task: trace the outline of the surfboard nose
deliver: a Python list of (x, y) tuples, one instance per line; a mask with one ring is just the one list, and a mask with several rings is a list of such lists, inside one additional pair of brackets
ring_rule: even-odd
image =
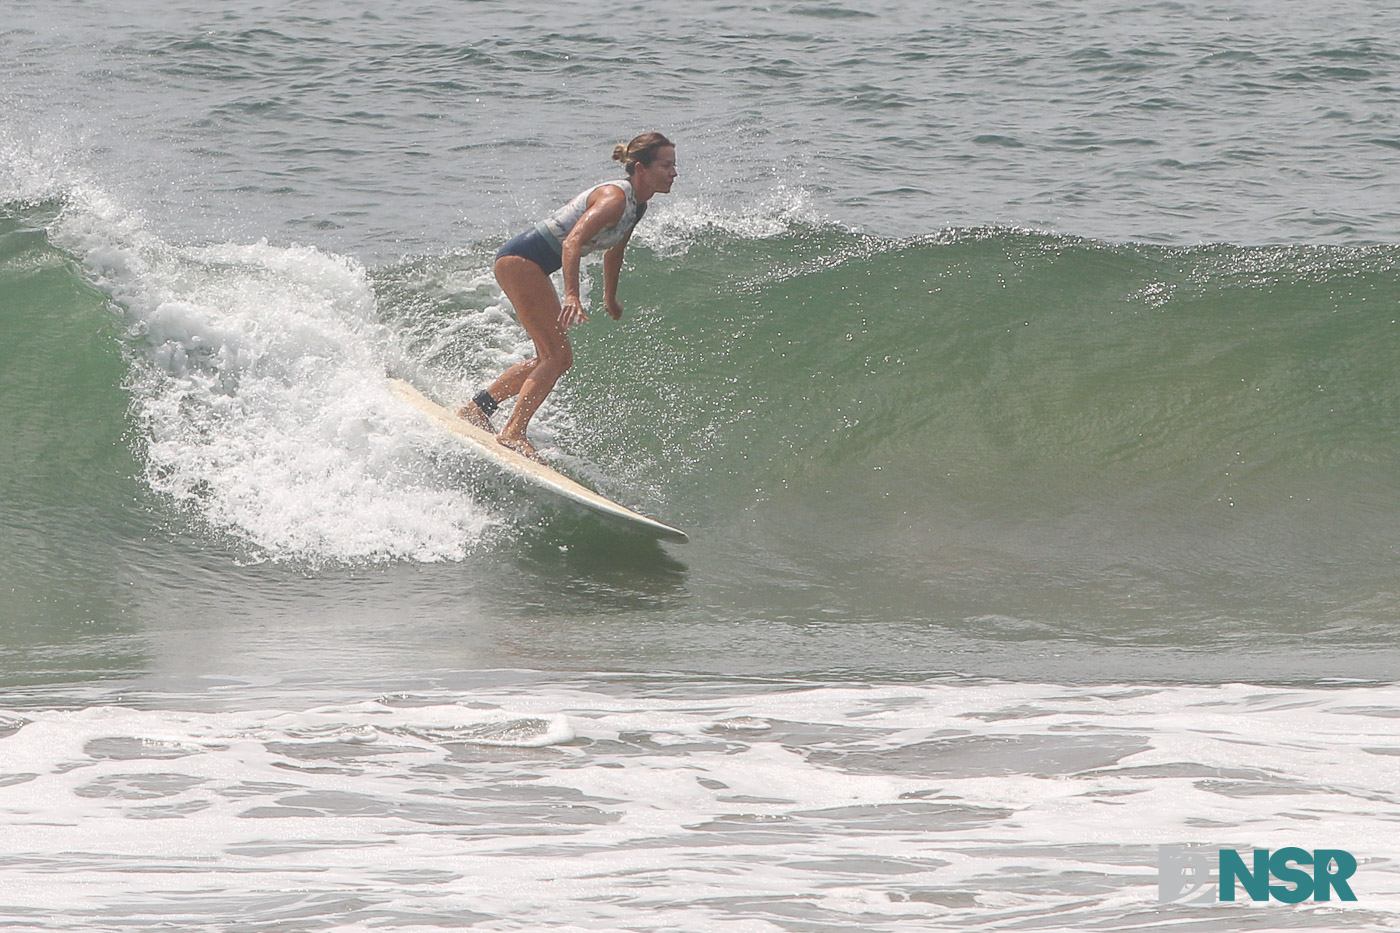
[(409, 403), (430, 420), (464, 443), (470, 453), (505, 473), (522, 481), (529, 488), (544, 491), (633, 531), (681, 544), (690, 539), (684, 531), (627, 508), (548, 466), (500, 444), (494, 434), (473, 424), (432, 400), (410, 383), (402, 379), (389, 378), (386, 385), (394, 396)]

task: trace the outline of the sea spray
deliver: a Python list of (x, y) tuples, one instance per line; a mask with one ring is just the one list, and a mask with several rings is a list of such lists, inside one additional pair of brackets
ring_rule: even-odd
[(365, 270), (356, 262), (309, 247), (251, 244), (176, 245), (151, 233), (141, 219), (91, 190), (70, 190), (51, 234), (55, 244), (77, 256), (126, 321), (132, 415), (142, 436), (146, 480), (154, 490), (183, 504), (211, 528), (247, 540), (253, 556), (292, 557), (313, 561), (375, 558), (458, 559), (479, 541), (494, 519), (469, 498), (447, 487), (423, 455), (440, 445), (390, 400), (381, 380), (395, 349), (392, 335), (376, 321), (376, 299)]

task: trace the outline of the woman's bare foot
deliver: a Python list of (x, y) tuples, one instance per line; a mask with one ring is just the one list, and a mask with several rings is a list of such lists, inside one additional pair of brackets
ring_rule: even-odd
[(528, 441), (523, 438), (508, 438), (499, 435), (496, 441), (506, 448), (517, 452), (529, 459), (543, 465), (547, 465), (546, 461)]
[(469, 401), (458, 410), (457, 415), (471, 424), (495, 435), (496, 430), (490, 419), (474, 401)]

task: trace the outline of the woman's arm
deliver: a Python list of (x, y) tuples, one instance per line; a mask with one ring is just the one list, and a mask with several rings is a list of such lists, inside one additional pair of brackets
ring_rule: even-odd
[(566, 237), (562, 245), (562, 266), (565, 283), (565, 294), (559, 318), (560, 323), (566, 327), (589, 319), (583, 312), (580, 298), (579, 271), (582, 246), (602, 230), (619, 222), (626, 208), (626, 196), (620, 188), (611, 185), (598, 188), (590, 197), (588, 208)]
[(604, 271), (604, 296), (605, 308), (614, 320), (618, 320), (622, 317), (623, 309), (617, 298), (617, 287), (625, 250), (632, 233), (630, 229), (622, 240), (604, 253), (603, 267)]

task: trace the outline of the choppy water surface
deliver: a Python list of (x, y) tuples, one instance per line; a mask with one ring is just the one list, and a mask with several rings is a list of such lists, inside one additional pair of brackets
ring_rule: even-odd
[[(1206, 838), (1241, 847), (1259, 839), (1311, 847), (1326, 835), (1365, 853), (1385, 851), (1396, 777), (1392, 689), (1277, 690), (1243, 687), (1093, 689), (965, 682), (894, 685), (569, 678), (505, 685), (477, 676), (465, 704), (456, 691), (389, 695), (349, 705), (222, 710), (208, 695), (188, 707), (131, 695), (122, 705), (5, 713), (3, 744), (28, 770), (0, 775), (6, 809), (6, 913), (25, 928), (67, 930), (216, 925), (233, 929), (818, 929), (1143, 929), (1277, 927), (1326, 930), (1386, 928), (1398, 883), (1389, 860), (1365, 859), (1354, 881), (1358, 902), (1304, 909), (1156, 905), (1157, 847)], [(1277, 734), (1293, 737), (1281, 756)]]
[(502, 4), (365, 6), (314, 1), (280, 13), (260, 6), (140, 3), (114, 9), (62, 2), (34, 8), (3, 37), (12, 67), (1, 88), (17, 121), (8, 133), (50, 158), (99, 168), (105, 182), (189, 237), (288, 236), (377, 257), (498, 237), (600, 174), (613, 141), (661, 125), (680, 140), (684, 179), (677, 200), (700, 200), (707, 215), (739, 212), (780, 192), (808, 192), (821, 215), (881, 233), (912, 236), (950, 225), (1033, 224), (1083, 236), (1195, 242), (1393, 242), (1400, 219), (1387, 194), (1395, 188), (1397, 11), (1353, 1), (1324, 7), (1266, 4), (987, 3), (971, 8), (896, 1), (872, 4), (780, 3), (757, 8), (707, 2), (663, 6), (592, 2), (551, 9)]

